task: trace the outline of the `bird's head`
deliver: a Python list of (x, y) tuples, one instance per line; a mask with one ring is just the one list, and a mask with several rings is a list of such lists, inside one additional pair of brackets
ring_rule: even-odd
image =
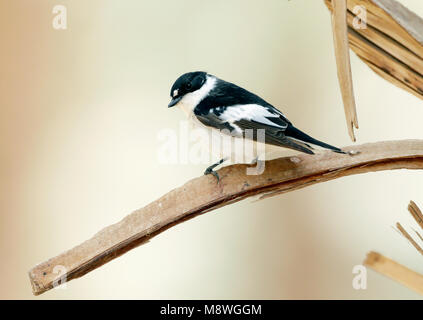
[[(201, 94), (201, 88), (203, 88), (207, 81), (210, 76), (205, 72), (197, 71), (193, 72), (186, 73), (180, 76), (174, 83), (170, 91), (171, 101), (168, 106), (169, 108), (175, 106), (182, 100), (186, 100), (184, 104), (195, 104), (196, 98), (200, 98)], [(195, 105), (192, 106), (194, 109)]]

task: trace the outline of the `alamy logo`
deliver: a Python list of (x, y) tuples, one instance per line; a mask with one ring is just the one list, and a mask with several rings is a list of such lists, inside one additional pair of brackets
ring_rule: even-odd
[(66, 30), (67, 28), (67, 10), (65, 6), (63, 5), (57, 5), (53, 7), (52, 13), (55, 15), (52, 22), (52, 25), (55, 30)]
[(356, 29), (367, 29), (367, 11), (365, 7), (364, 6), (356, 5), (353, 9), (353, 13), (356, 15), (353, 20), (352, 24), (355, 30)]
[(356, 290), (363, 290), (367, 289), (367, 270), (365, 266), (361, 265), (355, 265), (352, 270), (352, 274), (356, 274), (353, 278), (352, 283), (352, 287)]
[(65, 266), (61, 265), (56, 265), (53, 269), (53, 273), (58, 275), (53, 282), (53, 288), (55, 288), (66, 289), (67, 287), (67, 283), (66, 285), (67, 279), (67, 269)]
[(252, 164), (252, 166), (247, 168), (247, 175), (259, 175), (264, 172), (265, 148), (265, 129), (245, 129), (242, 135), (238, 135), (226, 129), (219, 130), (215, 129), (205, 130), (201, 128), (189, 129), (189, 121), (180, 121), (179, 130), (163, 129), (157, 135), (158, 142), (157, 157), (158, 162), (162, 164), (200, 164), (209, 165), (217, 162), (223, 159), (228, 163), (239, 163)]

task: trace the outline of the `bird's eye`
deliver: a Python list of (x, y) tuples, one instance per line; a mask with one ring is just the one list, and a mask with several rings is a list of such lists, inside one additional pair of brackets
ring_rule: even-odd
[(189, 89), (193, 86), (192, 85), (189, 81), (186, 85), (186, 88)]

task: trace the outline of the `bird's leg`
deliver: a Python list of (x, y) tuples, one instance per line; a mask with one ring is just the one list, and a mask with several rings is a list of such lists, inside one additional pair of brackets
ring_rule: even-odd
[(257, 157), (256, 157), (251, 161), (251, 165), (253, 165), (257, 164), (259, 157), (258, 155)]
[(263, 173), (265, 168), (265, 161), (261, 159), (259, 154), (251, 163), (251, 164), (256, 166), (252, 167), (247, 167), (246, 171), (247, 173), (247, 175), (259, 175)]
[(213, 170), (214, 168), (223, 163), (226, 159), (224, 158), (222, 159), (216, 163), (210, 166), (204, 171), (204, 175), (212, 174), (215, 178), (216, 177), (218, 184), (220, 180), (220, 178), (217, 172)]

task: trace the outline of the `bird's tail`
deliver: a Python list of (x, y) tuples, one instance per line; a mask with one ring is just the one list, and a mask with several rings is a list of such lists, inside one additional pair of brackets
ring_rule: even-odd
[(326, 148), (338, 153), (346, 154), (347, 153), (338, 148), (315, 139), (308, 135), (291, 125), (289, 125), (284, 132), (285, 136), (298, 140), (304, 143), (308, 143)]

